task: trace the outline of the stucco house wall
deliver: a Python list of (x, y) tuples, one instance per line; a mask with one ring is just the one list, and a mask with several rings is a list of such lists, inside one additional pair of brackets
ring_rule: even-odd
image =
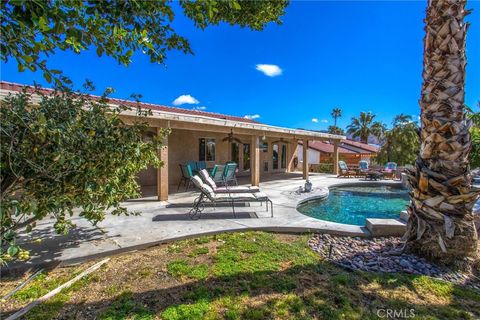
[[(187, 160), (194, 161), (199, 161), (199, 140), (202, 138), (208, 138), (215, 139), (215, 161), (207, 161), (207, 167), (212, 167), (216, 164), (222, 165), (231, 160), (231, 142), (222, 140), (229, 134), (203, 131), (172, 129), (168, 139), (169, 149), (168, 160), (169, 164), (168, 169), (169, 181), (172, 191), (175, 191), (182, 175), (181, 173), (180, 164), (185, 164)], [(289, 143), (277, 142), (279, 146), (279, 168), (273, 171), (273, 143), (279, 139), (266, 136), (262, 142), (267, 143), (267, 149), (260, 151), (260, 171), (261, 175), (266, 175), (276, 173), (287, 172), (288, 166), (293, 155), (292, 146), (294, 142)], [(142, 193), (152, 193), (157, 184), (157, 169), (150, 167), (139, 174), (138, 181), (143, 190), (149, 190)], [(235, 134), (234, 137), (238, 139), (242, 142), (239, 146), (240, 151), (237, 176), (246, 176), (250, 175), (250, 170), (244, 170), (243, 165), (243, 144), (251, 144), (251, 136), (239, 135)], [(286, 163), (286, 167), (282, 169), (281, 160), (282, 145), (286, 145)]]

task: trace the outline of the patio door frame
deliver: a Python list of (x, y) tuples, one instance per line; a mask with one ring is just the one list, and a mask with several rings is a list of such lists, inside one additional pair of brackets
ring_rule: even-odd
[[(272, 173), (285, 172), (287, 171), (288, 163), (288, 147), (286, 143), (279, 142), (277, 143), (272, 143), (271, 154), (270, 153), (271, 163), (271, 171)], [(274, 150), (274, 146), (277, 145), (278, 147), (278, 153), (277, 157), (278, 165), (277, 169), (274, 169), (273, 156)], [(285, 156), (286, 162), (286, 166), (282, 168), (282, 156)], [(285, 153), (285, 155), (282, 154)]]
[(251, 171), (251, 168), (245, 170), (243, 165), (244, 159), (244, 151), (245, 145), (250, 145), (249, 150), (250, 156), (251, 158), (251, 144), (249, 143), (244, 143), (230, 142), (229, 145), (229, 160), (234, 161), (232, 153), (233, 153), (233, 144), (237, 144), (238, 146), (238, 161), (237, 166), (238, 170), (238, 174), (243, 176), (244, 175), (249, 175)]

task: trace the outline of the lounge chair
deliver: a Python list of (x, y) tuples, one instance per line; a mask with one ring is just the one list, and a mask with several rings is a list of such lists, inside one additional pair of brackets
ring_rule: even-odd
[(388, 179), (392, 179), (392, 180), (396, 178), (397, 164), (398, 163), (392, 162), (388, 162), (385, 166), (383, 171), (382, 172), (385, 178)]
[(268, 204), (270, 204), (271, 216), (273, 218), (273, 204), (266, 194), (261, 192), (251, 193), (217, 193), (197, 175), (196, 175), (191, 178), (193, 183), (201, 192), (200, 196), (195, 199), (193, 203), (193, 206), (189, 212), (190, 219), (198, 219), (204, 209), (206, 201), (212, 203), (215, 205), (219, 203), (227, 203), (231, 205), (234, 217), (236, 217), (235, 208), (235, 204), (242, 203), (248, 203), (255, 202), (266, 203), (266, 212), (269, 208)]
[(203, 169), (205, 170), (201, 170), (199, 174), (203, 181), (213, 189), (215, 193), (253, 193), (260, 192), (260, 189), (256, 186), (230, 186), (226, 185), (223, 187), (219, 187), (215, 182), (210, 175), (207, 170)]
[(182, 176), (178, 185), (177, 190), (178, 192), (183, 182), (185, 186), (185, 191), (187, 191), (191, 184), (191, 178), (193, 177), (193, 173), (191, 168), (189, 164), (180, 164), (180, 168), (181, 170)]
[(356, 176), (356, 172), (353, 170), (349, 170), (347, 165), (344, 161), (340, 161), (338, 162), (339, 168), (339, 172), (338, 177), (354, 177)]

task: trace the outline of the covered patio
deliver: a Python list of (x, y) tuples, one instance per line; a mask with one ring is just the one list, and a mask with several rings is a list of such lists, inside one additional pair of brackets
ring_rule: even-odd
[[(153, 111), (153, 115), (148, 118), (149, 124), (154, 132), (161, 136), (162, 129), (170, 129), (170, 134), (163, 140), (163, 146), (158, 152), (158, 157), (164, 164), (161, 169), (150, 168), (139, 174), (139, 183), (142, 189), (142, 197), (150, 197), (154, 196), (160, 201), (167, 201), (171, 195), (177, 192), (179, 183), (182, 177), (180, 166), (188, 161), (202, 161), (210, 168), (217, 164), (224, 164), (229, 161), (237, 163), (237, 176), (243, 183), (247, 182), (253, 186), (259, 186), (260, 182), (270, 179), (276, 175), (296, 172), (298, 163), (298, 142), (302, 141), (305, 146), (312, 140), (330, 141), (334, 146), (333, 158), (334, 162), (334, 173), (339, 172), (337, 167), (340, 141), (346, 137), (326, 133), (266, 125), (247, 119), (204, 112), (203, 114), (177, 113), (175, 108), (169, 108), (173, 111), (156, 110), (155, 106), (147, 105)], [(302, 161), (300, 174), (303, 180), (309, 179), (309, 161)], [(135, 121), (135, 116), (130, 112), (126, 112), (122, 115), (126, 121)], [(308, 151), (308, 147), (302, 149), (305, 155)]]

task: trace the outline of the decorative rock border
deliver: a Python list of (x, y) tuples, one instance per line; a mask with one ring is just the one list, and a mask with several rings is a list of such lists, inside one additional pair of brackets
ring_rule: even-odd
[(317, 234), (308, 241), (309, 245), (314, 251), (335, 264), (341, 267), (351, 270), (357, 270), (374, 272), (393, 273), (403, 272), (408, 274), (425, 275), (452, 282), (457, 284), (464, 285), (480, 290), (480, 279), (473, 275), (451, 270), (431, 263), (413, 254), (405, 253), (401, 251), (403, 244), (399, 238), (393, 237), (383, 237), (375, 239), (364, 239), (357, 237), (353, 238), (349, 237), (338, 237), (325, 234)]

